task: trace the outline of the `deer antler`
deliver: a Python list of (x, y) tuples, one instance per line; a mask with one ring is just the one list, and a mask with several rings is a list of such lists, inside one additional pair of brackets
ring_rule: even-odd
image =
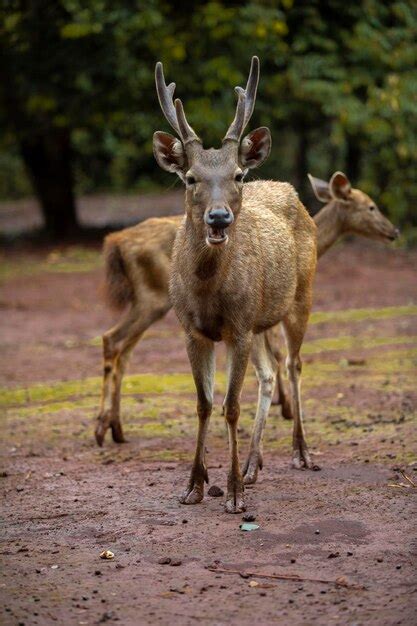
[(243, 132), (251, 117), (254, 109), (259, 78), (259, 59), (257, 56), (253, 56), (251, 62), (251, 66), (248, 79), (245, 90), (240, 87), (236, 87), (235, 90), (238, 95), (238, 99), (235, 117), (226, 134), (223, 140), (224, 141), (228, 139), (235, 141), (239, 141)]
[(191, 141), (200, 141), (194, 130), (187, 122), (181, 101), (177, 99), (174, 107), (173, 97), (176, 85), (173, 82), (166, 86), (164, 75), (162, 62), (157, 62), (155, 70), (155, 80), (158, 97), (161, 108), (167, 120), (172, 127), (181, 139), (184, 145)]

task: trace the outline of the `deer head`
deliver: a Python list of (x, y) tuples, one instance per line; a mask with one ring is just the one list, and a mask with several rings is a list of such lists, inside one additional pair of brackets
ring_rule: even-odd
[(357, 189), (352, 188), (350, 181), (344, 173), (338, 171), (333, 174), (329, 182), (316, 178), (308, 174), (309, 179), (316, 197), (319, 201), (326, 203), (337, 201), (338, 210), (343, 224), (343, 230), (374, 239), (386, 241), (394, 241), (399, 235), (399, 231), (380, 211), (373, 200), (365, 193)]
[(247, 171), (262, 164), (269, 155), (271, 146), (271, 138), (269, 129), (264, 127), (254, 130), (242, 140), (242, 134), (253, 113), (259, 76), (259, 59), (253, 56), (246, 88), (235, 87), (238, 99), (235, 117), (222, 141), (221, 149), (204, 149), (201, 140), (187, 121), (181, 100), (172, 101), (176, 83), (166, 85), (164, 77), (162, 63), (157, 63), (155, 73), (156, 87), (161, 108), (167, 120), (175, 131), (178, 137), (159, 131), (154, 134), (153, 143), (154, 154), (158, 163), (163, 169), (177, 174), (186, 185), (186, 205), (187, 217), (203, 240), (208, 246), (219, 247), (227, 243), (229, 234), (241, 208), (243, 181)]

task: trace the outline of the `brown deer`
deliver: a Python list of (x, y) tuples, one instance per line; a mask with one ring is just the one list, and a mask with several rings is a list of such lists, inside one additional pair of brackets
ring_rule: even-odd
[[(124, 441), (120, 418), (120, 388), (125, 367), (132, 350), (142, 335), (153, 322), (163, 317), (171, 308), (168, 290), (168, 285), (174, 239), (183, 216), (163, 218), (151, 218), (142, 223), (107, 236), (104, 247), (106, 273), (105, 288), (108, 302), (113, 309), (121, 311), (129, 307), (128, 315), (103, 335), (104, 371), (102, 401), (96, 429), (97, 442), (102, 445), (106, 431), (110, 426), (115, 442)], [(398, 231), (380, 211), (368, 195), (352, 187), (344, 173), (336, 172), (328, 182), (309, 176), (315, 195), (325, 205), (314, 217), (317, 227), (317, 249), (319, 258), (344, 233), (355, 233), (369, 238), (390, 241), (398, 237)], [(291, 419), (292, 415), (289, 401), (285, 392), (281, 371), (278, 366), (277, 375), (278, 400), (284, 417)], [(279, 365), (282, 356), (278, 350), (280, 334), (279, 327), (267, 330), (268, 345)], [(243, 193), (245, 197), (247, 184), (243, 184)]]
[[(327, 204), (314, 216), (318, 231), (317, 252), (318, 257), (325, 253), (343, 233), (351, 233), (360, 234), (369, 238), (386, 241), (394, 241), (400, 233), (379, 210), (369, 196), (360, 190), (353, 189), (346, 175), (341, 172), (335, 172), (328, 183), (308, 175), (317, 199)], [(250, 446), (250, 451), (244, 469), (245, 484), (252, 484), (256, 482), (259, 468), (262, 468), (262, 436), (267, 415), (267, 411), (257, 411)], [(279, 350), (279, 325), (265, 332), (265, 338), (269, 355), (275, 362), (276, 370), (278, 398), (275, 404), (281, 404), (282, 416), (287, 419), (292, 419), (293, 415), (292, 407), (285, 392), (281, 368), (282, 356)]]
[(220, 149), (204, 149), (202, 142), (188, 123), (180, 100), (172, 101), (174, 86), (166, 87), (161, 64), (156, 65), (156, 84), (162, 111), (179, 138), (162, 132), (154, 133), (154, 153), (159, 165), (168, 171), (177, 173), (185, 183), (185, 217), (177, 232), (173, 251), (170, 290), (171, 301), (185, 332), (186, 346), (197, 391), (198, 432), (196, 450), (188, 486), (181, 498), (182, 504), (196, 504), (204, 498), (204, 483), (208, 478), (205, 462), (205, 439), (212, 409), (215, 361), (214, 342), (225, 341), (228, 359), (228, 380), (224, 407), (229, 436), (230, 463), (227, 483), (226, 512), (235, 513), (245, 510), (243, 480), (239, 464), (237, 430), (240, 411), (240, 395), (251, 350), (260, 386), (257, 414), (268, 413), (275, 380), (275, 369), (269, 358), (264, 332), (279, 322), (283, 324), (288, 349), (287, 366), (291, 389), (294, 422), (293, 431), (293, 464), (296, 468), (313, 467), (304, 434), (300, 390), (301, 359), (299, 355), (312, 303), (312, 288), (316, 263), (316, 226), (290, 184), (269, 181), (249, 182), (243, 197), (244, 171), (260, 166), (269, 155), (271, 142), (268, 128), (258, 128), (242, 139), (243, 131), (253, 113), (259, 75), (259, 60), (253, 57), (246, 89), (236, 88), (238, 99), (235, 117), (224, 138)]
[[(333, 174), (329, 182), (319, 179), (308, 174), (315, 196), (325, 205), (314, 217), (317, 228), (317, 253), (319, 259), (343, 234), (356, 234), (372, 239), (386, 242), (393, 241), (399, 236), (399, 231), (380, 211), (373, 200), (365, 193), (358, 189), (353, 189), (347, 176), (342, 172), (338, 171)], [(281, 372), (278, 364), (277, 381), (277, 399), (273, 404), (281, 404), (283, 417), (288, 419), (292, 419), (291, 408), (286, 395)], [(278, 348), (278, 328), (268, 331), (268, 341), (279, 364), (282, 358)]]

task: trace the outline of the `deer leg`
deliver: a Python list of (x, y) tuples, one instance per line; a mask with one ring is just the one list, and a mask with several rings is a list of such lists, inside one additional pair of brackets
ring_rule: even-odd
[(187, 349), (197, 393), (198, 430), (195, 454), (189, 481), (186, 489), (180, 498), (181, 504), (196, 504), (202, 501), (204, 496), (204, 482), (208, 482), (208, 475), (205, 463), (205, 442), (210, 416), (212, 411), (215, 367), (215, 355), (213, 342), (204, 338), (198, 338), (189, 335), (186, 342)]
[(270, 350), (264, 333), (255, 336), (253, 342), (251, 356), (255, 369), (259, 384), (257, 411), (254, 424), (250, 446), (250, 451), (243, 470), (244, 484), (253, 484), (257, 481), (258, 469), (262, 469), (263, 464), (262, 449), (262, 441), (265, 424), (269, 411), (274, 390), (276, 374), (276, 364), (274, 356)]
[(228, 386), (225, 401), (225, 416), (228, 429), (230, 462), (227, 485), (227, 496), (225, 506), (226, 513), (239, 513), (246, 510), (244, 499), (244, 486), (239, 464), (237, 430), (240, 413), (240, 397), (250, 352), (252, 337), (250, 336), (243, 340), (234, 344), (228, 344), (228, 352), (230, 356), (230, 368)]
[(166, 307), (154, 307), (152, 311), (146, 315), (133, 306), (125, 320), (103, 335), (103, 346), (104, 366), (101, 404), (95, 430), (95, 437), (98, 445), (102, 446), (107, 429), (111, 428), (113, 440), (117, 443), (121, 443), (125, 441), (120, 420), (120, 407), (121, 385), (128, 359), (134, 347), (148, 327), (168, 311)]
[(283, 322), (288, 351), (287, 362), (286, 362), (292, 397), (294, 422), (293, 427), (293, 467), (300, 470), (304, 467), (308, 469), (320, 469), (312, 462), (307, 444), (304, 430), (300, 388), (301, 384), (301, 371), (302, 367), (300, 355), (299, 354), (307, 324), (308, 315), (303, 311), (302, 313), (290, 313)]
[(277, 382), (276, 386), (277, 394), (277, 400), (275, 404), (281, 405), (281, 413), (283, 418), (287, 420), (292, 420), (293, 418), (291, 403), (286, 391), (282, 374), (282, 358), (280, 355), (280, 360), (277, 364), (277, 374), (276, 378)]
[(293, 419), (291, 405), (286, 391), (282, 374), (282, 363), (283, 359), (282, 354), (278, 347), (279, 333), (278, 334), (279, 325), (278, 325), (265, 332), (266, 343), (276, 363), (276, 397), (272, 399), (272, 405), (281, 405), (281, 411), (283, 419)]

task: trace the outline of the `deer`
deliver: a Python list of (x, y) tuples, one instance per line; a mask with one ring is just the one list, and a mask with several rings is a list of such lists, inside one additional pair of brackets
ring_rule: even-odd
[[(164, 317), (172, 307), (168, 287), (174, 241), (183, 216), (151, 218), (143, 222), (107, 236), (104, 245), (105, 273), (105, 297), (110, 308), (119, 312), (128, 311), (125, 317), (102, 336), (104, 365), (101, 405), (96, 425), (96, 441), (102, 446), (106, 431), (110, 428), (115, 442), (121, 443), (125, 440), (120, 419), (120, 392), (123, 374), (131, 352), (146, 330), (155, 322)], [(325, 205), (314, 217), (317, 228), (317, 254), (319, 259), (343, 234), (354, 234), (385, 242), (394, 241), (400, 232), (382, 213), (372, 199), (361, 190), (353, 188), (346, 174), (340, 171), (334, 173), (328, 182), (308, 174), (316, 198)], [(280, 406), (283, 418), (292, 419), (291, 406), (285, 390), (281, 368), (282, 356), (279, 350), (280, 331), (278, 327), (266, 331), (268, 345), (277, 365), (277, 387), (278, 397), (272, 402)]]
[(225, 342), (228, 364), (227, 388), (224, 404), (229, 443), (229, 466), (225, 507), (227, 514), (245, 511), (244, 484), (239, 462), (238, 431), (241, 392), (248, 362), (251, 353), (259, 383), (258, 405), (255, 426), (268, 416), (275, 380), (275, 370), (265, 339), (265, 331), (279, 323), (283, 326), (288, 355), (286, 362), (291, 391), (293, 414), (293, 441), (292, 464), (297, 469), (313, 467), (304, 431), (300, 387), (301, 365), (300, 352), (310, 313), (317, 255), (316, 226), (291, 184), (269, 181), (243, 182), (246, 171), (260, 166), (270, 154), (271, 136), (268, 127), (258, 128), (241, 138), (254, 110), (259, 76), (259, 59), (253, 56), (246, 88), (236, 87), (237, 103), (235, 116), (224, 137), (220, 148), (207, 149), (188, 122), (180, 99), (173, 100), (175, 84), (166, 85), (161, 62), (156, 65), (156, 86), (161, 109), (177, 136), (157, 130), (153, 139), (154, 155), (160, 167), (179, 176), (185, 184), (185, 215), (175, 237), (169, 286), (170, 300), (184, 331), (186, 348), (196, 389), (198, 425), (195, 454), (187, 487), (179, 499), (182, 504), (197, 504), (204, 499), (204, 484), (208, 479), (205, 457), (205, 442), (213, 404), (216, 342)]
[[(317, 250), (318, 260), (324, 254), (344, 235), (353, 234), (384, 242), (393, 242), (399, 237), (400, 231), (385, 217), (372, 199), (365, 193), (359, 189), (353, 188), (349, 178), (342, 171), (336, 171), (328, 182), (307, 174), (315, 196), (324, 206), (314, 217), (317, 228)], [(268, 331), (268, 341), (277, 361), (277, 397), (273, 404), (281, 406), (282, 415), (286, 419), (292, 419), (291, 407), (286, 395), (280, 367), (282, 356), (278, 347), (278, 328)]]

